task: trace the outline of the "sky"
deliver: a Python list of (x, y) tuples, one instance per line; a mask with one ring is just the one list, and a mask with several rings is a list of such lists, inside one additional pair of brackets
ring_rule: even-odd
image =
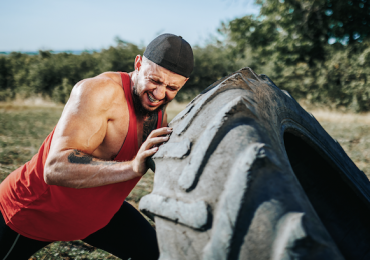
[(144, 0), (127, 1), (123, 0), (107, 0), (101, 1), (89, 0), (0, 0), (0, 51), (36, 51), (40, 49), (45, 50), (98, 50), (114, 45), (116, 36), (124, 40), (141, 46), (145, 46), (160, 33), (172, 33), (181, 36), (192, 45), (203, 45), (210, 39), (210, 35), (216, 35), (222, 21), (226, 22), (238, 17), (251, 14), (258, 15), (259, 7), (253, 4), (253, 0), (160, 0), (156, 1)]

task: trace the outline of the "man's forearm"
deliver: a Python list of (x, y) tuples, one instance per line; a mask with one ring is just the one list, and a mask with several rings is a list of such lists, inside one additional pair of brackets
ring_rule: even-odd
[(127, 181), (140, 176), (140, 174), (134, 173), (131, 162), (126, 162), (106, 161), (98, 159), (88, 154), (86, 154), (77, 150), (68, 150), (60, 153), (58, 157), (54, 157), (47, 161), (44, 171), (44, 179), (47, 184), (75, 188), (85, 188), (96, 187), (121, 182)]

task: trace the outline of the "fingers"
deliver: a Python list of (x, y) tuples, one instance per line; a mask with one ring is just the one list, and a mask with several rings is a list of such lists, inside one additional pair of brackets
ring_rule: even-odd
[(145, 151), (141, 154), (142, 156), (142, 158), (146, 158), (151, 156), (155, 154), (158, 150), (158, 147), (154, 147), (150, 149)]
[(147, 168), (146, 164), (145, 163), (146, 158), (151, 156), (155, 154), (158, 150), (158, 146), (164, 142), (168, 141), (171, 133), (172, 133), (172, 128), (167, 127), (163, 127), (152, 131), (145, 142), (142, 145), (139, 150), (137, 155), (134, 160), (134, 171), (142, 175), (142, 174), (146, 172)]
[(167, 136), (164, 136), (149, 138), (143, 143), (143, 148), (146, 150), (156, 145), (163, 144), (161, 143), (165, 142), (169, 140), (169, 135), (165, 135)]
[(173, 129), (174, 128), (166, 127), (161, 127), (163, 128), (156, 129), (151, 132), (148, 137), (149, 138), (158, 137), (156, 136), (166, 135), (172, 133)]
[(151, 156), (155, 154), (158, 150), (158, 147), (153, 147), (153, 148), (143, 151), (139, 152), (133, 161), (133, 170), (139, 175), (137, 176), (142, 176), (147, 170), (148, 169), (145, 162), (146, 162), (146, 158)]

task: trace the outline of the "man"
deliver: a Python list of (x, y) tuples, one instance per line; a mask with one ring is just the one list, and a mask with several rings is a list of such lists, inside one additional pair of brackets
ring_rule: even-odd
[(52, 133), (46, 138), (39, 151), (30, 161), (9, 175), (0, 186), (0, 208), (3, 218), (0, 224), (0, 259), (25, 259), (52, 241), (67, 241), (80, 239), (94, 246), (105, 250), (123, 259), (157, 259), (159, 255), (155, 232), (146, 220), (131, 206), (124, 200), (147, 169), (145, 161), (158, 150), (158, 145), (168, 140), (172, 129), (168, 128), (164, 111), (166, 104), (172, 100), (188, 79), (193, 68), (193, 55), (190, 45), (180, 37), (170, 34), (163, 34), (155, 39), (148, 45), (143, 57), (137, 56), (134, 63), (135, 71), (128, 73), (106, 72), (96, 77), (80, 81), (73, 89), (59, 121)]

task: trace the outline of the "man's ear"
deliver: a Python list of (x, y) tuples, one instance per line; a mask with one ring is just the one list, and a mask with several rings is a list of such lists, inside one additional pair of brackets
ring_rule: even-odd
[(137, 55), (135, 59), (134, 65), (135, 71), (139, 71), (141, 67), (142, 63), (142, 57), (139, 55)]

